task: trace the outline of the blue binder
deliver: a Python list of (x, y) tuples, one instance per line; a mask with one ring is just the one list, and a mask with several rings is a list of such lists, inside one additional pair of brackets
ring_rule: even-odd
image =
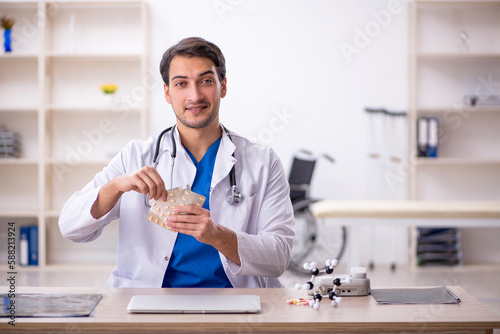
[(28, 249), (29, 252), (28, 265), (34, 265), (34, 266), (38, 265), (38, 226), (30, 226), (29, 228)]
[(438, 156), (438, 152), (439, 130), (439, 123), (437, 118), (435, 117), (430, 117), (427, 119), (428, 131), (427, 154), (427, 157), (434, 157), (434, 158)]

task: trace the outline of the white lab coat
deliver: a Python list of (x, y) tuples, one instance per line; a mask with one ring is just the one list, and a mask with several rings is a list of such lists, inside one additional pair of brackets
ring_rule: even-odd
[[(234, 287), (283, 287), (278, 279), (288, 266), (295, 234), (293, 211), (289, 197), (289, 186), (282, 164), (273, 150), (251, 142), (231, 132), (233, 143), (222, 130), (222, 139), (217, 153), (211, 186), (210, 205), (212, 217), (218, 223), (236, 232), (241, 266), (219, 254), (227, 276)], [(144, 141), (137, 140), (128, 143), (94, 179), (81, 190), (72, 195), (63, 208), (59, 221), (60, 230), (65, 237), (76, 242), (89, 242), (99, 237), (106, 225), (119, 218), (119, 238), (116, 267), (106, 283), (106, 287), (161, 287), (177, 234), (147, 220), (148, 207), (142, 194), (132, 191), (123, 194), (117, 204), (106, 214), (98, 219), (91, 217), (90, 210), (101, 187), (117, 176), (132, 172), (152, 163), (157, 138), (157, 134)], [(174, 133), (177, 145), (177, 155), (173, 172), (173, 188), (190, 186), (195, 179), (196, 168), (183, 146), (176, 128)], [(169, 189), (171, 181), (171, 141), (169, 132), (163, 137), (157, 169)], [(242, 203), (230, 205), (224, 197), (230, 186), (229, 173), (235, 162), (237, 185), (243, 197)], [(236, 159), (231, 157), (234, 151)]]

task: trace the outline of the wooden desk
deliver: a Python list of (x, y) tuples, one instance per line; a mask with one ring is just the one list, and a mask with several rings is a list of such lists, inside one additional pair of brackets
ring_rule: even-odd
[[(288, 305), (284, 301), (289, 298), (306, 297), (306, 292), (292, 289), (126, 289), (52, 288), (18, 287), (16, 293), (102, 293), (103, 297), (96, 309), (94, 316), (79, 318), (17, 318), (15, 328), (7, 324), (7, 318), (0, 319), (0, 332), (25, 333), (23, 332), (44, 333), (64, 332), (69, 333), (172, 333), (176, 332), (187, 333), (315, 333), (414, 333), (429, 332), (492, 333), (492, 328), (500, 328), (500, 316), (496, 315), (463, 289), (457, 286), (448, 288), (463, 301), (459, 304), (393, 305), (378, 305), (371, 296), (355, 297), (345, 297), (343, 302), (336, 308), (331, 307), (328, 299), (322, 301), (319, 311), (307, 306)], [(261, 296), (262, 312), (258, 314), (128, 314), (125, 308), (132, 296), (137, 294), (255, 294)], [(0, 291), (5, 294), (7, 287), (2, 287)]]

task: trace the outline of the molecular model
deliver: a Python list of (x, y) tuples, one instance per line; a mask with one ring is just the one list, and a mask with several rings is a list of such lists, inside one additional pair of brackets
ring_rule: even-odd
[(333, 278), (333, 289), (326, 289), (323, 285), (315, 286), (314, 283), (316, 277), (323, 274), (327, 274), (328, 275), (333, 273), (334, 269), (338, 264), (338, 260), (334, 259), (325, 261), (325, 266), (323, 269), (319, 269), (317, 263), (313, 262), (309, 263), (304, 263), (303, 268), (311, 273), (311, 280), (303, 284), (296, 284), (295, 287), (298, 290), (303, 289), (308, 290), (313, 294), (313, 298), (307, 303), (316, 310), (319, 309), (322, 298), (327, 295), (330, 300), (333, 307), (336, 307), (342, 301), (342, 297), (337, 296), (336, 292), (338, 287), (343, 283), (351, 283), (351, 277), (347, 277), (343, 279), (339, 278)]

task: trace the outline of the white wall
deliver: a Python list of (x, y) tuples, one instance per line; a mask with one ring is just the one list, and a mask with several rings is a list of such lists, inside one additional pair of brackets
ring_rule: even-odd
[[(174, 114), (164, 99), (160, 76), (157, 69), (163, 52), (170, 46), (186, 36), (201, 36), (219, 45), (225, 55), (227, 63), (228, 93), (221, 106), (221, 121), (232, 130), (272, 146), (277, 151), (288, 171), (294, 151), (301, 148), (312, 150), (317, 153), (327, 153), (337, 159), (334, 165), (320, 160), (312, 185), (313, 197), (344, 199), (379, 198), (404, 199), (404, 188), (392, 189), (382, 176), (389, 166), (383, 163), (376, 168), (366, 160), (370, 141), (365, 106), (379, 106), (394, 110), (406, 110), (407, 2), (390, 0), (334, 0), (148, 0), (150, 24), (150, 66), (157, 82), (151, 94), (150, 130), (158, 131), (174, 123)], [(389, 243), (382, 242), (385, 246), (378, 250), (377, 262), (389, 262)], [(406, 262), (405, 233), (399, 235), (400, 247), (399, 262)], [(360, 47), (349, 56), (341, 50), (350, 47)], [(362, 255), (368, 257), (367, 248)]]

